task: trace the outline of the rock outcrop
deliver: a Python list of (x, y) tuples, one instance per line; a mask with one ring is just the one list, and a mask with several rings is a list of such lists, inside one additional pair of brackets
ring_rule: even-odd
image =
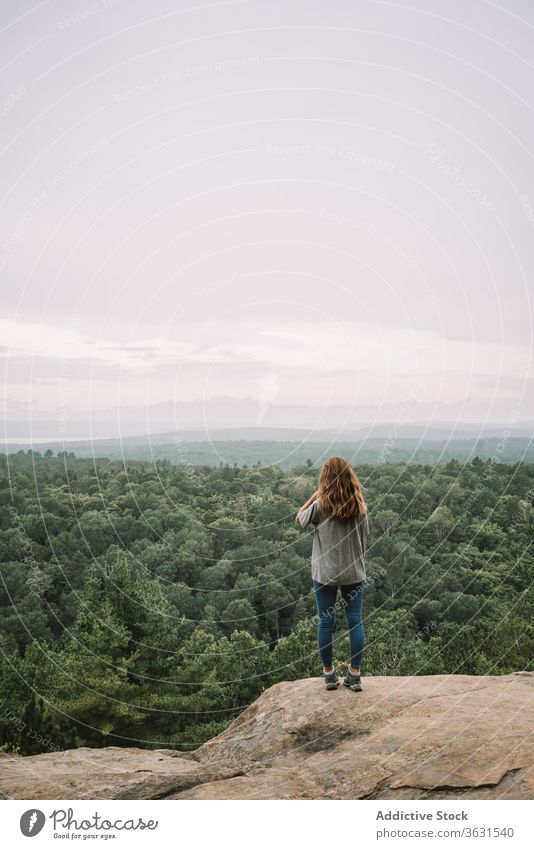
[(518, 673), (504, 676), (448, 676), (364, 678), (364, 692), (355, 695), (342, 687), (336, 692), (325, 692), (320, 678), (280, 683), (268, 689), (221, 734), (188, 755), (165, 749), (151, 751), (133, 748), (78, 749), (23, 758), (4, 754), (0, 756), (0, 797), (19, 799), (139, 799), (355, 799), (492, 798), (534, 799), (534, 673)]

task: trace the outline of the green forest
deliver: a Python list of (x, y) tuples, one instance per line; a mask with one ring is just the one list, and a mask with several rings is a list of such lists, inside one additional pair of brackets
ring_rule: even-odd
[[(191, 750), (223, 729), (267, 687), (276, 682), (321, 674), (316, 648), (316, 619), (310, 572), (312, 530), (302, 530), (294, 521), (295, 512), (317, 486), (318, 470), (310, 460), (289, 470), (270, 465), (172, 465), (166, 460), (151, 462), (78, 458), (71, 452), (47, 451), (0, 455), (0, 607), (0, 749), (27, 755), (77, 746), (133, 745)], [(392, 462), (365, 464), (354, 461), (368, 506), (370, 526), (364, 617), (367, 643), (363, 669), (366, 675), (500, 674), (533, 668), (534, 561), (532, 553), (534, 466), (521, 462), (507, 464), (477, 457), (465, 463), (454, 459), (438, 465)], [(342, 610), (334, 648), (338, 670), (344, 670), (348, 649)]]

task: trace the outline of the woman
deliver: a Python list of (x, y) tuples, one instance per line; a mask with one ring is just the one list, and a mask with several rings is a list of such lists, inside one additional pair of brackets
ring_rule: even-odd
[(339, 586), (349, 628), (350, 648), (351, 657), (347, 675), (344, 679), (344, 685), (354, 692), (361, 691), (361, 663), (363, 655), (365, 634), (362, 618), (363, 597), (366, 577), (364, 560), (368, 536), (368, 522), (367, 511), (358, 478), (348, 462), (336, 455), (325, 462), (320, 473), (319, 488), (300, 509), (295, 519), (303, 529), (311, 522), (315, 527), (312, 552), (312, 575), (319, 618), (318, 633), (319, 652), (322, 661), (326, 690), (334, 690), (340, 684), (333, 665), (333, 635), (337, 590)]

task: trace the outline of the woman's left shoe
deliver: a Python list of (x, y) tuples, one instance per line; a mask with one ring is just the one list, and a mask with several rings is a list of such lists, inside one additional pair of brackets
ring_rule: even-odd
[(334, 670), (331, 672), (324, 674), (325, 688), (328, 690), (335, 690), (339, 685), (339, 679)]

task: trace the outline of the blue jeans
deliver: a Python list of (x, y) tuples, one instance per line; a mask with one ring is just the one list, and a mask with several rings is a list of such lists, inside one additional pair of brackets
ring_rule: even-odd
[[(344, 608), (349, 631), (350, 650), (351, 658), (350, 663), (353, 668), (360, 668), (364, 650), (365, 635), (362, 614), (365, 580), (356, 584), (340, 585), (342, 599), (340, 603)], [(314, 580), (314, 587), (319, 618), (318, 631), (318, 643), (320, 656), (324, 668), (332, 667), (333, 657), (333, 633), (335, 617), (336, 600), (338, 585), (323, 585)]]

